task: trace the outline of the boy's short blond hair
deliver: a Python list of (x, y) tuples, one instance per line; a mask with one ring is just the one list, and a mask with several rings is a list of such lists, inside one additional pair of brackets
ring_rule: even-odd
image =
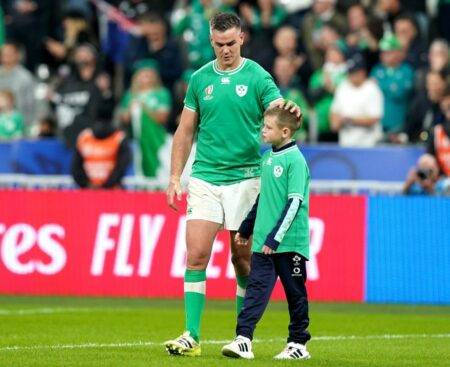
[(264, 117), (275, 117), (276, 124), (280, 127), (285, 127), (289, 128), (291, 132), (291, 136), (293, 136), (297, 130), (301, 128), (302, 122), (302, 114), (300, 114), (300, 117), (297, 117), (295, 113), (291, 113), (290, 111), (283, 108), (277, 107), (279, 106), (275, 106), (267, 109), (264, 114)]

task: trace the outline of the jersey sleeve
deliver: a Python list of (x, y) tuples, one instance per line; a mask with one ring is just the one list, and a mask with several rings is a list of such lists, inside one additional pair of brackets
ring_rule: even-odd
[(302, 201), (304, 200), (304, 196), (307, 188), (309, 174), (308, 169), (305, 162), (301, 159), (297, 159), (291, 163), (288, 167), (288, 199), (292, 198), (297, 197)]
[(283, 98), (272, 77), (269, 73), (264, 70), (262, 74), (262, 77), (258, 84), (260, 100), (264, 109), (267, 109), (270, 103), (277, 99)]
[(158, 105), (156, 109), (158, 111), (168, 111), (171, 109), (172, 103), (170, 93), (166, 88), (163, 88), (160, 93), (159, 96), (158, 101)]
[(199, 105), (197, 91), (197, 78), (195, 74), (192, 76), (190, 81), (188, 87), (184, 101), (184, 106), (189, 109), (193, 111), (198, 112), (199, 110)]

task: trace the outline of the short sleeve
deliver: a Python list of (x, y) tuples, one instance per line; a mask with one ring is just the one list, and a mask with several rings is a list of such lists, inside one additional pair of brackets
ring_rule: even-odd
[(264, 108), (267, 109), (271, 102), (275, 101), (274, 100), (282, 98), (282, 96), (271, 75), (265, 71), (264, 71), (262, 79), (259, 84), (260, 91), (259, 96), (260, 94), (260, 100)]
[(184, 101), (184, 103), (185, 107), (193, 111), (199, 112), (199, 107), (197, 93), (197, 79), (195, 73), (191, 78), (188, 87)]
[(338, 86), (335, 93), (330, 109), (331, 112), (337, 114), (342, 114), (341, 101), (342, 89), (342, 87), (340, 86)]
[(158, 105), (156, 109), (158, 111), (167, 111), (171, 109), (172, 101), (171, 102), (171, 97), (169, 92), (166, 88), (162, 88), (164, 89), (161, 89), (158, 99)]
[(291, 162), (288, 167), (288, 198), (299, 197), (303, 202), (304, 197), (307, 187), (309, 174), (308, 169), (304, 160), (298, 159)]
[(127, 91), (123, 96), (120, 102), (120, 109), (128, 109), (130, 106), (132, 98), (132, 94), (131, 91)]
[(383, 96), (381, 91), (377, 84), (373, 82), (370, 95), (370, 103), (367, 103), (366, 108), (367, 106), (366, 114), (367, 112), (367, 117), (374, 118), (381, 118), (383, 115)]

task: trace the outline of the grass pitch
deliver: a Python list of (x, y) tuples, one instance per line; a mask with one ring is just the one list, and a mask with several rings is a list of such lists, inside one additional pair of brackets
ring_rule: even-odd
[(271, 358), (283, 349), (287, 332), (288, 316), (285, 303), (271, 303), (256, 331), (254, 347), (255, 361), (229, 360), (219, 354), (222, 345), (233, 338), (235, 325), (234, 302), (207, 301), (202, 328), (202, 358), (169, 357), (162, 346), (163, 341), (176, 337), (183, 331), (183, 303), (178, 301), (135, 299), (18, 297), (2, 297), (0, 299), (0, 366), (84, 366), (240, 366), (284, 366), (301, 365), (310, 366), (450, 366), (450, 307), (438, 307), (349, 304), (311, 304), (310, 310), (312, 341), (307, 345), (312, 357), (309, 361), (275, 361)]

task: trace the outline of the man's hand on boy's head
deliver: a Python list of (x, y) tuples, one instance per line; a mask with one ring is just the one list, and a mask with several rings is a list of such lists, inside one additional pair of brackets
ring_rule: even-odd
[(246, 238), (242, 237), (240, 233), (238, 231), (235, 236), (235, 244), (239, 246), (246, 246), (248, 243), (248, 238)]
[(264, 245), (262, 249), (262, 252), (266, 255), (270, 255), (274, 253), (274, 250), (266, 245)]
[(283, 109), (288, 110), (290, 111), (288, 112), (294, 113), (299, 119), (302, 114), (300, 106), (299, 106), (292, 101), (283, 99), (278, 99), (271, 104), (271, 107), (276, 106)]

